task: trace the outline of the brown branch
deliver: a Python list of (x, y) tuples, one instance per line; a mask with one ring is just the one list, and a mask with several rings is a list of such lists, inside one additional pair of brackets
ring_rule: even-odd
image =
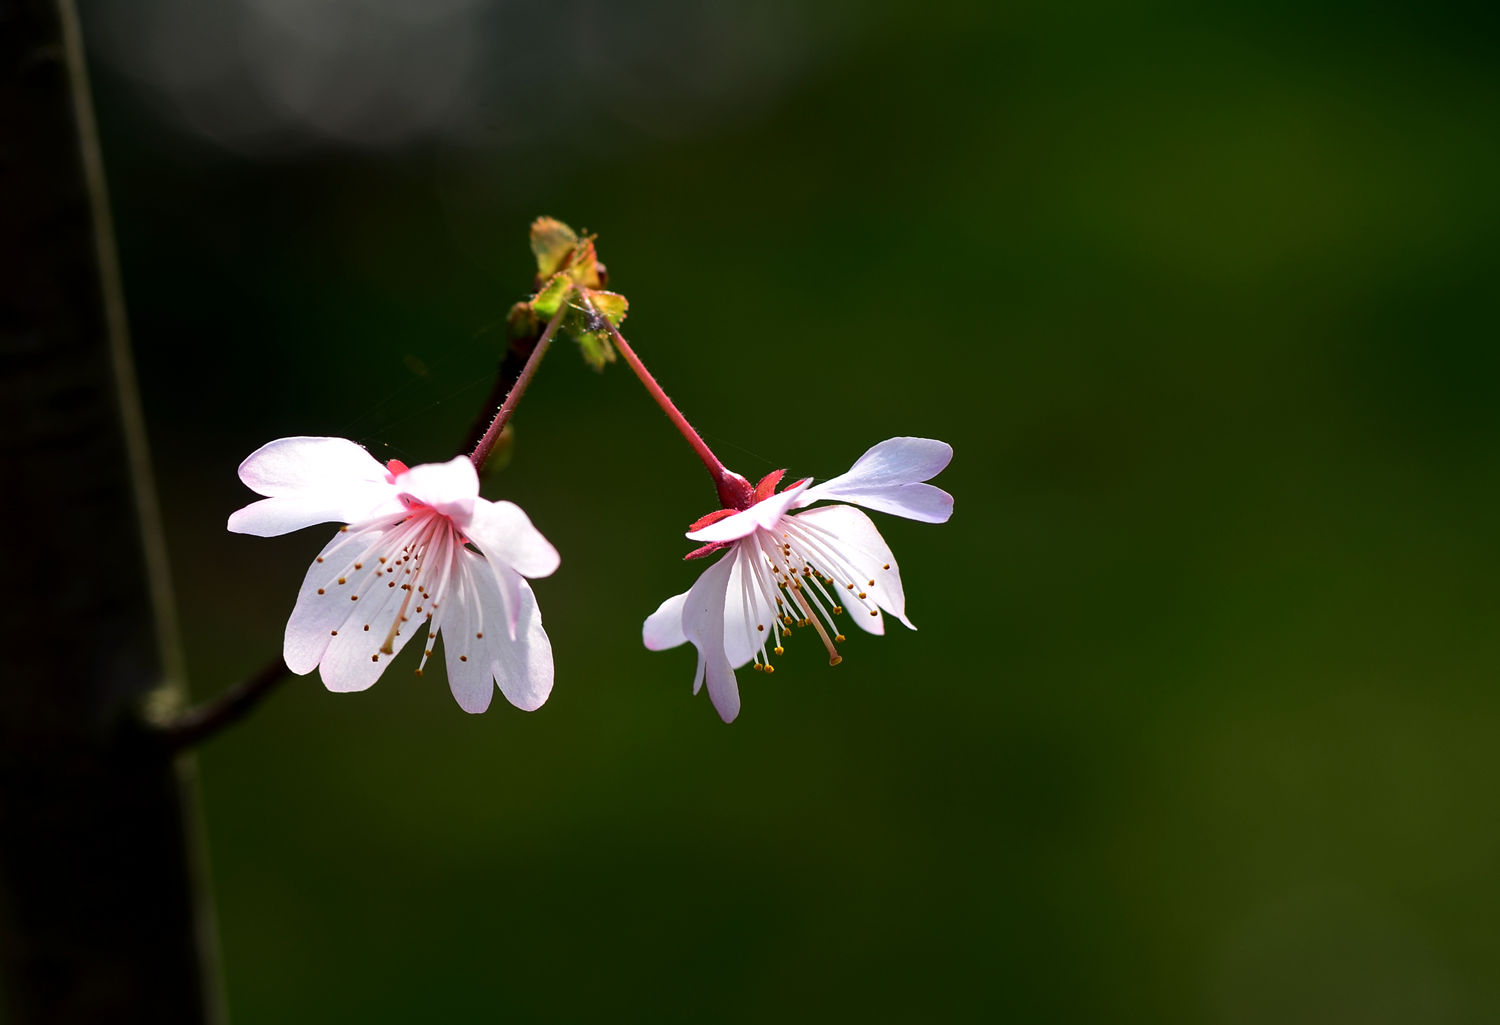
[(158, 726), (154, 733), (171, 751), (179, 751), (193, 746), (246, 716), (291, 672), (279, 655), (253, 675), (205, 702)]

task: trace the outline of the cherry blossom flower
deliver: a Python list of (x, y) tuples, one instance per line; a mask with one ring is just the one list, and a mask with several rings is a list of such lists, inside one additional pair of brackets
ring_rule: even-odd
[(450, 689), (461, 707), (472, 714), (486, 710), (496, 685), (514, 706), (533, 711), (545, 702), (553, 684), (553, 657), (533, 593), (525, 579), (550, 575), (559, 565), (559, 555), (516, 504), (480, 499), (477, 473), (468, 456), (409, 468), (396, 459), (383, 466), (358, 444), (341, 438), (297, 437), (272, 441), (249, 456), (238, 469), (241, 481), (264, 498), (230, 515), (229, 531), (271, 537), (327, 521), (345, 523), (310, 565), (285, 631), (283, 655), (289, 670), (302, 676), (317, 668), (329, 691), (347, 692), (367, 690), (412, 637), (425, 634), (420, 676), (440, 632), (443, 636)]
[[(667, 599), (643, 624), (643, 642), (649, 650), (665, 650), (690, 641), (698, 650), (694, 694), (707, 682), (711, 702), (726, 723), (738, 716), (740, 700), (734, 669), (753, 661), (756, 671), (773, 672), (769, 654), (783, 655), (785, 636), (796, 627), (811, 627), (823, 642), (832, 666), (842, 661), (835, 645), (846, 640), (838, 625), (845, 614), (868, 633), (884, 633), (883, 610), (915, 630), (905, 613), (905, 600), (897, 563), (871, 520), (854, 505), (925, 522), (944, 522), (951, 516), (953, 499), (948, 493), (924, 482), (938, 474), (953, 457), (950, 445), (931, 439), (899, 437), (874, 445), (844, 474), (814, 486), (810, 477), (775, 492), (784, 471), (776, 471), (758, 483), (748, 509), (715, 511), (692, 525), (686, 537), (705, 543), (687, 558), (726, 551), (686, 592)], [(806, 508), (823, 499), (849, 503)]]

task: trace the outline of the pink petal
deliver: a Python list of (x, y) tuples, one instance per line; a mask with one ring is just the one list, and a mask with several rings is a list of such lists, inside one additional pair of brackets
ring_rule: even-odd
[(800, 508), (821, 500), (838, 500), (923, 522), (944, 522), (952, 515), (952, 496), (940, 489), (923, 483), (943, 470), (952, 458), (952, 447), (934, 439), (899, 437), (879, 443), (862, 455), (848, 472), (808, 489), (796, 504)]
[(458, 456), (445, 463), (423, 464), (407, 470), (396, 477), (393, 486), (400, 494), (407, 495), (466, 526), (479, 493), (478, 477), (473, 464), (467, 456)]
[(759, 502), (747, 509), (713, 523), (703, 528), (686, 534), (688, 539), (704, 542), (717, 542), (732, 541), (749, 535), (757, 529), (770, 529), (787, 510), (795, 506), (808, 488), (810, 482), (806, 481)]

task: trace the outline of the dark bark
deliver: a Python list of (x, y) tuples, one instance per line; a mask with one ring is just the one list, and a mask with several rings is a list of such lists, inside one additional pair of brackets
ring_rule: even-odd
[(206, 971), (211, 941), (205, 901), (197, 891), (197, 827), (188, 760), (178, 761), (148, 730), (148, 709), (173, 700), (178, 686), (160, 537), (131, 373), (109, 221), (71, 0), (0, 0), (0, 391), (0, 465), (4, 471), (4, 576), (20, 613), (20, 629), (7, 631), (6, 678), (0, 686), (0, 969), (12, 1022), (198, 1022), (214, 1019), (217, 1000)]

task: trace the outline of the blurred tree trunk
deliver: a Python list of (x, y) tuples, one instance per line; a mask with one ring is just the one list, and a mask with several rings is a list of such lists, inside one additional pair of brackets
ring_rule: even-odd
[(5, 480), (3, 574), (20, 615), (20, 630), (8, 630), (0, 699), (0, 982), (13, 1025), (41, 1022), (202, 1022), (217, 1018), (211, 921), (199, 885), (198, 828), (190, 759), (177, 760), (148, 730), (149, 715), (179, 693), (169, 590), (128, 346), (112, 236), (76, 20), (70, 0), (0, 0), (0, 416), (0, 469)]

